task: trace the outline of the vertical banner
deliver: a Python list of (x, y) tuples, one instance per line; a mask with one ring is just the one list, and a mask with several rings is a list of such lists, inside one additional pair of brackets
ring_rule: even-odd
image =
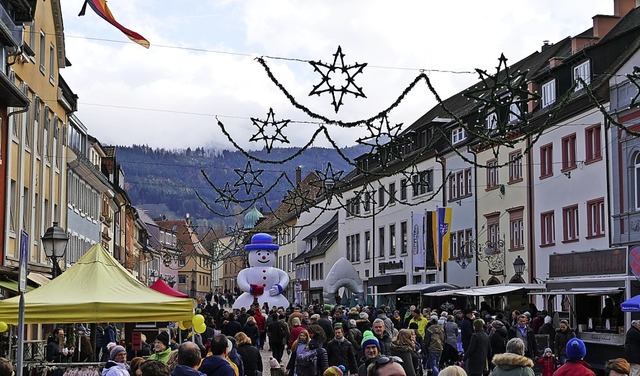
[(438, 231), (434, 236), (437, 243), (434, 250), (437, 250), (436, 256), (436, 267), (440, 269), (441, 263), (449, 261), (450, 237), (450, 233), (452, 214), (452, 208), (438, 208), (436, 212), (437, 218), (437, 226), (434, 226), (434, 231)]
[(425, 216), (426, 220), (424, 225), (425, 227), (425, 233), (426, 237), (425, 242), (425, 252), (426, 262), (427, 268), (434, 268), (436, 265), (435, 251), (435, 247), (436, 241), (434, 228), (435, 224), (435, 212), (431, 211), (426, 211)]
[(425, 255), (424, 234), (423, 230), (424, 222), (424, 215), (420, 213), (415, 213), (411, 212), (412, 217), (411, 221), (412, 227), (412, 250), (413, 266), (414, 270), (417, 268), (425, 268)]

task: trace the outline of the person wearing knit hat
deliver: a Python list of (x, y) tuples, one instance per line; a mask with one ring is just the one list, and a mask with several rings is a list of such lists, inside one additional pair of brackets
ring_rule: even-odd
[(559, 368), (554, 374), (554, 376), (595, 376), (595, 373), (590, 369), (590, 365), (582, 359), (586, 356), (586, 347), (583, 341), (577, 338), (572, 338), (567, 342), (566, 347), (567, 362)]
[(153, 354), (149, 356), (148, 360), (158, 360), (166, 363), (168, 360), (171, 352), (171, 348), (169, 347), (170, 339), (169, 333), (166, 331), (161, 331), (157, 336), (153, 344), (153, 348), (154, 352)]
[(465, 364), (465, 369), (469, 376), (483, 375), (483, 374), (487, 367), (487, 359), (490, 348), (490, 341), (489, 337), (484, 329), (484, 321), (481, 319), (477, 319), (472, 322), (472, 327), (474, 331), (471, 337), (468, 348), (465, 350), (463, 359)]
[(363, 338), (361, 342), (361, 347), (364, 354), (364, 360), (358, 369), (358, 375), (367, 375), (367, 367), (381, 356), (380, 351), (380, 345), (378, 341), (373, 332), (368, 330), (363, 333)]
[(127, 355), (126, 350), (123, 346), (117, 345), (111, 348), (109, 357), (109, 361), (106, 363), (102, 373), (103, 376), (129, 376), (129, 368), (127, 364)]
[(341, 366), (331, 366), (328, 368), (323, 372), (323, 376), (343, 376), (345, 370), (345, 366), (339, 365)]

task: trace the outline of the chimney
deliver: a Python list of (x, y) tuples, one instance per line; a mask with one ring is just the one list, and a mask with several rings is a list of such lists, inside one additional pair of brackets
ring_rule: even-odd
[(302, 170), (301, 166), (297, 166), (296, 169), (296, 185), (299, 185), (301, 183), (302, 177)]
[(593, 20), (593, 37), (597, 39), (603, 38), (618, 22), (621, 18), (620, 16), (596, 15), (592, 18)]
[(563, 58), (559, 57), (553, 57), (549, 59), (549, 66), (550, 68), (554, 68), (562, 64), (563, 60)]
[(626, 14), (637, 6), (637, 1), (635, 0), (614, 0), (614, 16), (621, 17), (625, 16)]
[(549, 40), (545, 40), (544, 39), (543, 44), (541, 48), (541, 51), (544, 51), (551, 47), (550, 41)]

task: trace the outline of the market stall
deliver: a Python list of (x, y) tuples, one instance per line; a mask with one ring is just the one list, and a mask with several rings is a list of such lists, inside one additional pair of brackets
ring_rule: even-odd
[[(191, 299), (173, 297), (151, 289), (136, 279), (99, 244), (95, 244), (72, 266), (51, 282), (24, 294), (25, 304), (25, 323), (56, 323), (113, 322), (158, 321), (171, 321), (192, 320), (194, 304)], [(0, 301), (0, 320), (10, 324), (18, 324), (19, 296)]]

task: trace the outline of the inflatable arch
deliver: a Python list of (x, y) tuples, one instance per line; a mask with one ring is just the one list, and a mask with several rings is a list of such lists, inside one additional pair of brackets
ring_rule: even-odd
[(364, 300), (364, 292), (363, 283), (357, 272), (351, 263), (343, 257), (336, 262), (327, 275), (325, 282), (325, 286), (323, 296), (325, 304), (334, 304), (335, 302), (334, 298), (339, 288), (344, 287), (348, 288), (352, 292), (356, 294), (356, 302), (359, 304), (363, 304)]

